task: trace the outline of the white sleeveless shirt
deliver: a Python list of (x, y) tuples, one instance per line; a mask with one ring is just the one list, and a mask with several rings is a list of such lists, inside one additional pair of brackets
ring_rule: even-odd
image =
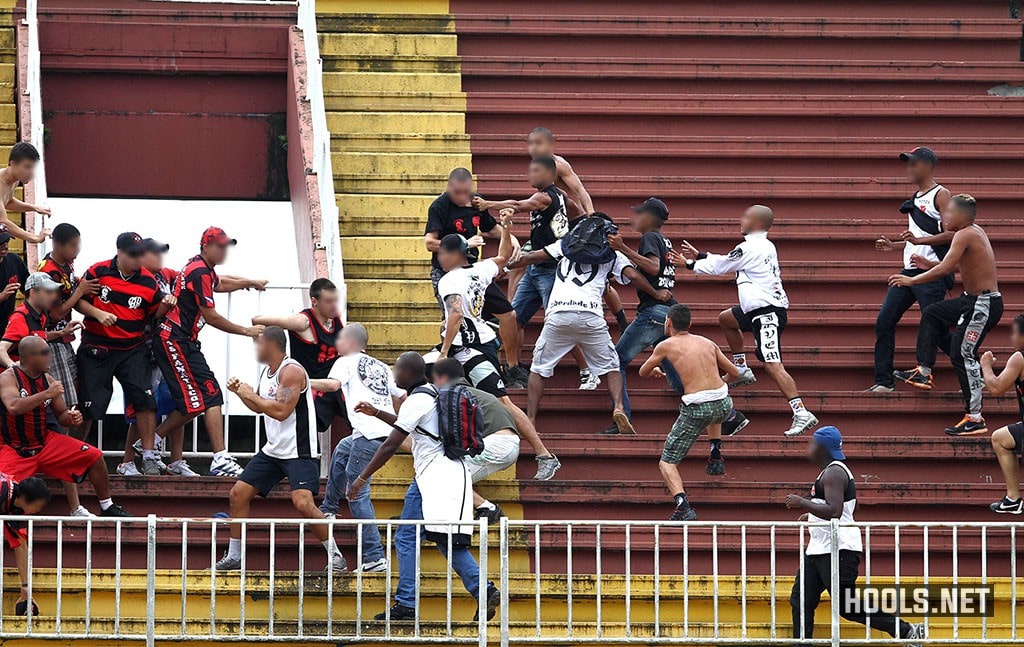
[[(853, 522), (856, 505), (856, 492), (853, 474), (844, 462), (836, 460), (831, 463), (820, 473), (813, 486), (811, 501), (817, 503), (826, 503), (821, 477), (827, 469), (833, 465), (838, 465), (846, 472), (848, 479), (844, 492), (843, 508), (839, 520), (841, 522)], [(808, 513), (808, 520), (812, 523), (825, 523), (825, 526), (813, 527), (809, 528), (810, 537), (806, 549), (806, 555), (830, 554), (831, 550), (830, 530), (827, 525), (830, 521)], [(854, 526), (840, 526), (838, 536), (839, 550), (845, 550), (863, 552), (860, 529)]]
[[(938, 223), (940, 232), (942, 230), (941, 215), (935, 201), (937, 194), (944, 188), (937, 183), (934, 187), (922, 193), (915, 193), (913, 201), (918, 208), (926, 215)], [(915, 269), (911, 261), (911, 256), (915, 254), (935, 262), (940, 260), (931, 245), (917, 245), (907, 242), (904, 247), (904, 269)], [(908, 214), (908, 229), (917, 237), (931, 236), (932, 234), (923, 230), (914, 220), (912, 216)]]
[(267, 441), (261, 451), (268, 456), (276, 459), (317, 458), (320, 454), (312, 391), (305, 369), (295, 360), (286, 357), (275, 373), (271, 373), (269, 367), (265, 366), (261, 371), (257, 386), (257, 394), (266, 399), (274, 399), (280, 387), (279, 378), (281, 372), (286, 366), (295, 365), (304, 372), (304, 386), (295, 408), (285, 420), (279, 421), (264, 415)]

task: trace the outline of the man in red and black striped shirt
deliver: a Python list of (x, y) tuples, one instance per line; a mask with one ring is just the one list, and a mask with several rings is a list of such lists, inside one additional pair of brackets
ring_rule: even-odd
[(200, 254), (192, 258), (180, 272), (174, 283), (174, 296), (178, 301), (160, 324), (159, 338), (154, 345), (154, 354), (178, 408), (161, 424), (161, 431), (170, 431), (205, 412), (204, 422), (214, 454), (210, 469), (210, 475), (236, 477), (241, 474), (242, 468), (228, 453), (224, 443), (222, 413), (223, 393), (215, 375), (208, 365), (197, 338), (200, 330), (206, 323), (226, 333), (256, 338), (265, 327), (258, 325), (246, 327), (231, 322), (216, 311), (214, 293), (248, 288), (263, 289), (267, 281), (253, 281), (236, 277), (219, 277), (214, 268), (226, 260), (228, 247), (238, 244), (219, 227), (209, 227), (203, 232), (200, 243)]
[(73, 339), (75, 331), (82, 326), (79, 322), (71, 322), (64, 330), (50, 330), (48, 313), (58, 298), (58, 290), (62, 287), (43, 272), (35, 272), (28, 277), (25, 284), (26, 300), (12, 313), (0, 343), (0, 368), (10, 368), (19, 358), (17, 349), (20, 341), (27, 336), (41, 337), (49, 342), (61, 339), (66, 335)]
[(47, 411), (51, 411), (59, 425), (70, 427), (82, 424), (82, 413), (68, 408), (63, 399), (63, 385), (47, 375), (51, 352), (47, 343), (40, 337), (28, 336), (19, 343), (20, 363), (0, 374), (0, 435), (4, 443), (0, 450), (0, 471), (20, 480), (39, 473), (62, 481), (80, 483), (88, 476), (99, 499), (102, 516), (129, 516), (124, 510), (113, 503), (110, 497), (107, 469), (99, 449), (82, 441), (56, 432), (49, 428)]
[(152, 317), (162, 317), (175, 303), (174, 297), (161, 291), (153, 274), (141, 267), (141, 256), (146, 249), (142, 237), (132, 231), (118, 235), (117, 254), (114, 258), (94, 264), (84, 275), (84, 280), (96, 280), (99, 286), (97, 294), (84, 296), (75, 307), (85, 315), (84, 330), (77, 356), (82, 414), (89, 420), (101, 419), (105, 415), (113, 390), (113, 380), (117, 379), (124, 392), (126, 402), (134, 407), (144, 452), (150, 451), (150, 458), (158, 458), (153, 448), (156, 419), (156, 404), (152, 389), (145, 335), (146, 322)]
[[(44, 480), (33, 476), (19, 481), (8, 474), (0, 473), (0, 516), (19, 516), (37, 514), (43, 510), (51, 498), (51, 493)], [(20, 595), (16, 603), (16, 615), (25, 615), (29, 604), (28, 593), (29, 571), (28, 564), (27, 523), (20, 521), (8, 520), (3, 523), (3, 535), (7, 543), (14, 551), (21, 584)], [(38, 608), (34, 608), (33, 615), (38, 614)]]

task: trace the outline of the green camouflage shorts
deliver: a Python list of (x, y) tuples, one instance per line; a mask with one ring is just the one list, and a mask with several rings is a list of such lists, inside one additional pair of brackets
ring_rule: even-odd
[(731, 397), (727, 396), (722, 399), (709, 402), (691, 405), (681, 404), (680, 413), (670, 432), (667, 437), (662, 455), (661, 461), (672, 464), (678, 464), (685, 457), (699, 435), (711, 424), (718, 424), (726, 420), (733, 408)]

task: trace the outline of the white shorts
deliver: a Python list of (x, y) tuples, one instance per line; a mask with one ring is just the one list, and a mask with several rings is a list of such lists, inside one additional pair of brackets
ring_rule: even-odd
[(473, 482), (475, 483), (509, 467), (515, 464), (519, 456), (520, 444), (520, 439), (518, 435), (504, 433), (506, 434), (492, 434), (484, 438), (484, 448), (481, 454), (463, 459), (468, 469)]
[(547, 316), (534, 350), (533, 361), (530, 370), (545, 378), (551, 377), (559, 361), (576, 346), (580, 347), (591, 373), (598, 376), (619, 370), (619, 359), (603, 316), (590, 312), (557, 312)]

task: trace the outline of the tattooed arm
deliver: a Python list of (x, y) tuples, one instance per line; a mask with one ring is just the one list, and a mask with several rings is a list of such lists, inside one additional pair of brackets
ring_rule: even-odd
[(449, 351), (454, 340), (460, 329), (464, 317), (463, 312), (463, 299), (461, 295), (457, 294), (451, 294), (444, 297), (446, 316), (444, 332), (440, 353), (442, 357), (447, 357)]
[(264, 398), (258, 395), (250, 385), (242, 382), (237, 378), (231, 378), (226, 387), (240, 398), (247, 408), (256, 413), (261, 413), (279, 421), (286, 420), (293, 412), (303, 391), (306, 387), (306, 374), (300, 367), (293, 364), (289, 364), (281, 369), (279, 380), (279, 387), (273, 399)]

